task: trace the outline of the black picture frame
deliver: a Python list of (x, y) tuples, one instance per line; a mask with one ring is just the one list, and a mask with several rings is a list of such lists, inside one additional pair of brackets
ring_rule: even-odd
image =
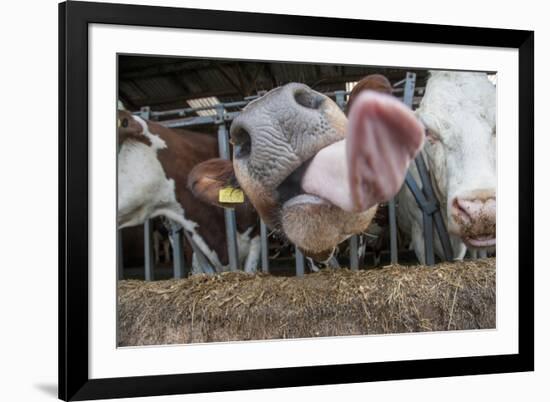
[[(534, 32), (516, 30), (312, 17), (133, 5), (94, 3), (72, 1), (59, 4), (59, 398), (66, 400), (81, 400), (159, 395), (375, 381), (529, 371), (534, 369)], [(93, 23), (296, 35), (515, 48), (519, 50), (519, 178), (519, 259), (517, 263), (519, 278), (519, 326), (517, 354), (320, 366), (100, 379), (89, 379), (88, 322), (88, 111), (88, 25)]]

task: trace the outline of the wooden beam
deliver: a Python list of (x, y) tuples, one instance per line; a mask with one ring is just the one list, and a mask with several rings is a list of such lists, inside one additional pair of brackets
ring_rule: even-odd
[(248, 96), (247, 89), (246, 91), (247, 86), (246, 84), (247, 80), (246, 75), (242, 68), (240, 63), (236, 63), (237, 72), (237, 76), (241, 90), (242, 95), (244, 96)]
[(190, 93), (192, 92), (186, 84), (185, 82), (180, 79), (179, 78), (178, 73), (173, 73), (168, 76), (171, 82), (172, 82), (180, 89), (186, 93)]
[(217, 69), (224, 77), (237, 92), (242, 96), (246, 96), (244, 93), (243, 89), (239, 84), (234, 81), (231, 75), (222, 65), (217, 65)]
[(272, 70), (271, 65), (270, 63), (264, 63), (264, 67), (270, 78), (272, 82), (272, 87), (274, 88), (278, 86), (278, 84), (275, 75)]
[(261, 64), (258, 64), (249, 85), (247, 87), (247, 96), (251, 94), (253, 89), (256, 87), (257, 89), (256, 82), (260, 72), (262, 71), (263, 67)]

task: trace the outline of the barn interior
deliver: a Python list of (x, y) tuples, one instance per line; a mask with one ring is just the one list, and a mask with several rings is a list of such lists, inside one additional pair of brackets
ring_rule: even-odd
[[(276, 87), (292, 82), (300, 82), (339, 101), (342, 108), (355, 83), (370, 74), (382, 74), (390, 80), (396, 96), (403, 97), (405, 76), (412, 72), (416, 78), (411, 102), (414, 109), (420, 102), (428, 76), (428, 70), (421, 69), (369, 66), (219, 59), (124, 55), (118, 55), (118, 88), (119, 100), (127, 110), (136, 113), (146, 113), (147, 117), (169, 127), (189, 129), (209, 135), (216, 135), (217, 127), (212, 117), (216, 115), (216, 105), (224, 104), (226, 112), (237, 113), (249, 101)], [(121, 229), (123, 277), (128, 278), (144, 278), (144, 231), (143, 226)], [(269, 241), (270, 254), (269, 273), (277, 275), (294, 275), (294, 249), (270, 236)], [(172, 272), (172, 246), (159, 247), (154, 263), (155, 279), (171, 278)], [(360, 269), (390, 262), (389, 250), (385, 249), (378, 255), (367, 252), (360, 264)], [(340, 265), (349, 266), (349, 246), (343, 243), (337, 260)], [(399, 263), (412, 263), (416, 261), (414, 255), (400, 245)], [(163, 234), (165, 242), (167, 235)]]
[[(128, 346), (314, 337), (496, 328), (495, 259), (470, 256), (463, 261), (452, 261), (450, 253), (445, 253), (445, 262), (434, 255), (432, 242), (432, 260), (420, 265), (414, 251), (409, 249), (397, 231), (399, 203), (395, 198), (379, 206), (377, 216), (366, 232), (353, 236), (338, 246), (334, 259), (342, 269), (326, 269), (307, 260), (297, 247), (275, 235), (258, 219), (261, 230), (261, 252), (256, 275), (244, 273), (242, 265), (229, 263), (228, 271), (215, 275), (189, 275), (195, 268), (189, 257), (195, 255), (192, 240), (160, 218), (147, 219), (144, 224), (119, 230), (117, 249), (118, 263), (117, 343), (119, 347)], [(272, 89), (291, 82), (303, 83), (333, 99), (345, 111), (348, 96), (354, 85), (368, 74), (382, 74), (391, 82), (394, 95), (415, 110), (424, 94), (429, 72), (424, 69), (367, 66), (127, 55), (118, 55), (118, 103), (136, 116), (153, 121), (186, 135), (186, 130), (217, 138), (221, 157), (229, 158), (228, 130), (232, 121), (248, 103)], [(442, 244), (444, 238), (435, 221), (428, 226), (424, 209), (423, 239), (428, 246), (437, 233)], [(430, 176), (426, 173), (418, 183), (429, 204), (438, 203), (437, 197), (429, 198)], [(236, 236), (235, 226), (228, 224), (232, 210), (225, 209), (225, 239)], [(231, 241), (224, 246), (231, 258)]]

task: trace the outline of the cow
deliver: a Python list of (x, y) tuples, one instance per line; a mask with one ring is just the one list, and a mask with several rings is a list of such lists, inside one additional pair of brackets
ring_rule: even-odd
[[(218, 145), (216, 139), (208, 135), (189, 131), (173, 130), (151, 121), (147, 121), (124, 110), (118, 110), (118, 208), (117, 219), (119, 228), (143, 224), (145, 220), (159, 216), (163, 216), (181, 225), (217, 272), (226, 271), (229, 263), (225, 233), (225, 223), (223, 211), (197, 199), (187, 187), (188, 176), (194, 166), (203, 161), (211, 159), (218, 155)], [(254, 272), (258, 264), (260, 251), (259, 225), (258, 216), (249, 202), (233, 205), (236, 215), (238, 252), (241, 264), (247, 272)], [(196, 255), (192, 253), (191, 249), (186, 243), (185, 256), (187, 261), (193, 261), (193, 272), (199, 271)]]
[[(440, 71), (432, 71), (427, 82), (425, 93), (416, 114), (425, 127), (427, 140), (422, 151), (430, 173), (433, 186), (440, 205), (440, 209), (448, 230), (454, 259), (463, 259), (467, 249), (489, 251), (494, 250), (496, 243), (496, 131), (495, 127), (496, 101), (496, 89), (484, 73)], [(424, 239), (422, 233), (422, 213), (410, 191), (405, 186), (398, 194), (398, 223), (400, 230), (408, 239), (420, 262), (425, 263)], [(444, 254), (439, 239), (435, 236), (434, 252), (443, 259)], [(415, 165), (411, 164), (410, 171), (414, 179), (419, 183), (419, 176)]]
[(424, 140), (424, 130), (410, 109), (392, 97), (373, 91), (366, 91), (359, 95), (349, 113), (349, 121), (333, 100), (303, 84), (290, 83), (272, 90), (248, 104), (232, 123), (230, 131), (233, 148), (233, 161), (210, 160), (197, 165), (190, 174), (188, 185), (196, 196), (208, 202), (223, 207), (215, 194), (229, 183), (242, 189), (267, 226), (294, 243), (306, 256), (320, 262), (329, 260), (336, 246), (353, 235), (365, 231), (374, 216), (379, 202), (387, 201), (397, 193), (403, 182), (409, 163), (419, 150)]

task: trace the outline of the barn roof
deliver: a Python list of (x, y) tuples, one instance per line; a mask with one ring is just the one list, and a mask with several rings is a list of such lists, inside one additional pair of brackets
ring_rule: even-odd
[(345, 65), (249, 61), (239, 61), (224, 59), (208, 59), (120, 55), (119, 60), (119, 97), (128, 109), (136, 110), (143, 106), (150, 106), (152, 110), (165, 110), (192, 106), (189, 102), (200, 98), (215, 97), (222, 102), (237, 101), (262, 91), (271, 89), (289, 82), (302, 82), (321, 92), (328, 92), (346, 89), (346, 83), (357, 81), (369, 74), (376, 73), (384, 74), (393, 83), (400, 81), (405, 77), (406, 70), (417, 73), (417, 85), (423, 86), (427, 75), (426, 70)]

